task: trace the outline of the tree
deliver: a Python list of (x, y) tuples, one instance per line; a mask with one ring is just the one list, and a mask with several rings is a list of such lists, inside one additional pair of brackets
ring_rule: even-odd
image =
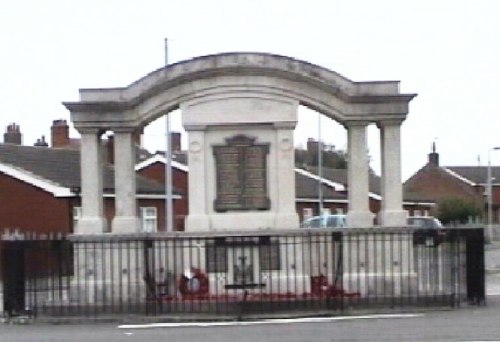
[[(336, 150), (333, 146), (329, 145), (325, 145), (323, 148), (321, 156), (322, 156), (322, 166), (335, 169), (347, 169), (347, 155), (345, 151), (340, 150)], [(318, 152), (317, 148), (308, 149), (296, 148), (295, 151), (295, 163), (297, 167), (311, 166), (318, 167)]]
[(468, 201), (461, 198), (447, 198), (442, 200), (438, 204), (438, 217), (443, 224), (454, 223), (454, 222), (463, 224), (468, 222), (470, 217), (476, 217), (481, 215), (481, 211), (474, 202)]

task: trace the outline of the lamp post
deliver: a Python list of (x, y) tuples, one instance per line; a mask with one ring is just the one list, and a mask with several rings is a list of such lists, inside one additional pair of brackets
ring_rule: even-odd
[(322, 181), (323, 173), (322, 175), (323, 161), (322, 155), (323, 149), (322, 145), (321, 126), (321, 113), (318, 113), (318, 147), (317, 151), (318, 155), (318, 207), (319, 215), (322, 216), (324, 208), (323, 207), (323, 196)]
[(488, 157), (487, 180), (487, 222), (488, 238), (491, 242), (493, 238), (493, 225), (492, 204), (492, 183), (493, 177), (492, 179), (491, 156), (491, 151), (500, 150), (500, 147), (494, 147), (488, 150)]

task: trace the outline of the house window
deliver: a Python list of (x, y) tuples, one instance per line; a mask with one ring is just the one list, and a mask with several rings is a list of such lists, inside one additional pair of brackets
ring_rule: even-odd
[(336, 214), (344, 214), (344, 208), (336, 208)]
[(82, 216), (82, 207), (73, 207), (73, 226), (75, 227), (77, 223)]
[(140, 210), (140, 215), (142, 224), (142, 228), (143, 232), (152, 233), (157, 231), (157, 208), (155, 207), (141, 207)]
[(305, 220), (313, 216), (313, 209), (311, 208), (303, 208), (303, 219)]

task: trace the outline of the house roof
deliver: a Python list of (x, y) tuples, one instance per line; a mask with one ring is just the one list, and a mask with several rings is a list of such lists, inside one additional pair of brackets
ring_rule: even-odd
[[(325, 201), (347, 202), (347, 170), (341, 169), (323, 168), (321, 180), (322, 188), (322, 196)], [(320, 182), (320, 178), (317, 174), (318, 168), (311, 168), (307, 170), (295, 168), (296, 198), (300, 200), (318, 200), (318, 185)], [(434, 203), (431, 199), (420, 194), (406, 190), (404, 190), (404, 202)], [(370, 174), (370, 196), (375, 199), (381, 200), (380, 191), (380, 177), (374, 174)], [(157, 162), (165, 164), (167, 160), (161, 155), (156, 155), (136, 165), (136, 170), (140, 170)], [(188, 173), (189, 167), (186, 165), (173, 160), (172, 165), (173, 167)]]
[[(165, 164), (166, 164), (166, 159), (163, 155), (159, 155), (157, 154), (139, 163), (135, 166), (135, 170), (138, 171), (143, 169), (155, 163), (159, 162)], [(172, 167), (173, 167), (180, 170), (184, 172), (188, 172), (188, 166), (177, 161), (173, 160), (172, 161)]]
[[(302, 200), (318, 200), (318, 193), (319, 177), (316, 175), (305, 170), (299, 169), (295, 169), (296, 197)], [(321, 180), (322, 188), (322, 195), (324, 200), (341, 201), (343, 202), (347, 201), (347, 197), (343, 190), (345, 190), (342, 184), (336, 183), (324, 178)]]
[[(483, 185), (487, 183), (488, 166), (444, 166), (443, 169), (453, 172), (455, 177), (460, 178), (464, 181), (471, 183), (473, 183), (469, 185)], [(492, 176), (493, 180), (493, 184), (500, 185), (500, 167), (491, 167)]]
[[(347, 189), (347, 169), (337, 169), (327, 168), (323, 167), (322, 170), (322, 177), (327, 179), (337, 184), (340, 184), (344, 186), (344, 189)], [(379, 200), (381, 199), (381, 178), (377, 175), (373, 173), (369, 173), (369, 185), (370, 197)], [(403, 200), (406, 202), (424, 202), (433, 203), (434, 201), (424, 195), (404, 189), (403, 190)], [(318, 173), (318, 167), (311, 167), (309, 172), (316, 174)]]
[[(8, 144), (0, 144), (0, 171), (11, 176), (28, 183), (51, 192), (56, 196), (72, 196), (70, 189), (81, 187), (80, 166), (80, 154), (78, 150), (59, 148), (37, 147)], [(161, 195), (165, 193), (163, 185), (155, 181), (140, 176), (136, 176), (137, 192), (141, 195)], [(114, 194), (114, 167), (110, 164), (105, 164), (103, 172), (103, 189), (105, 194)], [(177, 194), (178, 190), (174, 189)]]

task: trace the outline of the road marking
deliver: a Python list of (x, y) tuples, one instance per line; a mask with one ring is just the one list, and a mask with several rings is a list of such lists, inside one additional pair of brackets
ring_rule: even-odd
[(271, 319), (252, 321), (242, 321), (220, 322), (204, 322), (164, 323), (137, 324), (121, 325), (118, 326), (119, 329), (140, 329), (163, 328), (195, 327), (213, 327), (236, 326), (249, 326), (254, 325), (277, 324), (304, 323), (317, 323), (352, 320), (367, 319), (393, 319), (410, 318), (423, 317), (425, 314), (380, 314), (378, 315), (344, 316), (334, 317), (316, 317), (292, 319)]

